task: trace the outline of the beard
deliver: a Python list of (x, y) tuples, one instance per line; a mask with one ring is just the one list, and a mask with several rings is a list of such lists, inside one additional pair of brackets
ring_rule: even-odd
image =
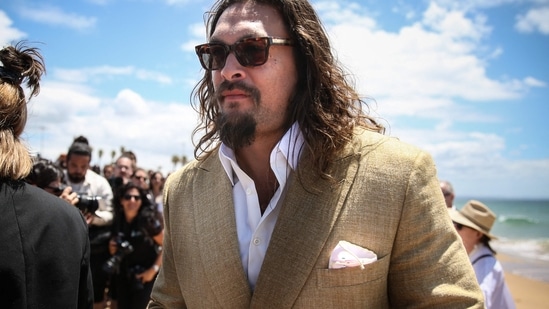
[(216, 122), (219, 132), (220, 140), (229, 147), (234, 150), (242, 148), (251, 145), (255, 138), (257, 122), (250, 114), (246, 113), (246, 114), (233, 115), (221, 114), (217, 117)]
[[(220, 112), (214, 120), (219, 133), (220, 140), (229, 147), (234, 150), (242, 148), (251, 145), (255, 139), (256, 133), (257, 122), (253, 115), (249, 112), (243, 113), (239, 113), (235, 112), (227, 113)], [(225, 81), (220, 84), (220, 85), (216, 92), (216, 97), (218, 101), (224, 100), (221, 93), (226, 90), (239, 89), (250, 95), (256, 107), (259, 105), (260, 99), (260, 94), (257, 88), (250, 87), (240, 81), (232, 83)]]
[(74, 184), (82, 183), (85, 179), (85, 174), (83, 175), (71, 173), (67, 173), (68, 179), (69, 179), (71, 183), (76, 183)]

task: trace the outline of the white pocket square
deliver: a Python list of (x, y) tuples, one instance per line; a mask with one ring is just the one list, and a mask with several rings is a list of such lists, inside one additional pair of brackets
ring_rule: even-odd
[(332, 252), (330, 258), (329, 265), (329, 269), (337, 269), (351, 267), (355, 267), (360, 266), (363, 270), (365, 265), (377, 261), (377, 255), (372, 251), (346, 241), (341, 240), (336, 246)]

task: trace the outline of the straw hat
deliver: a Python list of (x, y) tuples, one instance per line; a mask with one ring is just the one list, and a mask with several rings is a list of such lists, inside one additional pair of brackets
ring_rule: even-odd
[(480, 202), (475, 200), (470, 200), (459, 210), (454, 210), (450, 212), (450, 216), (453, 221), (462, 225), (469, 227), (478, 231), (482, 233), (491, 239), (497, 239), (497, 237), (489, 233), (495, 221), (496, 216), (487, 206)]

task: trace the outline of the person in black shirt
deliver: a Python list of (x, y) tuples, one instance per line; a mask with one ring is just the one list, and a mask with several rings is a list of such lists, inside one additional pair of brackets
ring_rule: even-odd
[(109, 246), (111, 257), (104, 265), (104, 270), (108, 273), (114, 274), (114, 282), (117, 293), (118, 308), (123, 309), (127, 308), (134, 309), (146, 308), (149, 301), (154, 281), (161, 265), (163, 234), (163, 228), (160, 214), (148, 199), (144, 190), (132, 182), (121, 186), (115, 194), (113, 202), (115, 214), (113, 222), (112, 237)]

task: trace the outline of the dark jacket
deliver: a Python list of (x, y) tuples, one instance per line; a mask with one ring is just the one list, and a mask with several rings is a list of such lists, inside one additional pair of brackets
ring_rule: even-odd
[(24, 182), (0, 180), (0, 308), (93, 308), (93, 290), (89, 265), (90, 248), (86, 222), (78, 209), (57, 197)]

